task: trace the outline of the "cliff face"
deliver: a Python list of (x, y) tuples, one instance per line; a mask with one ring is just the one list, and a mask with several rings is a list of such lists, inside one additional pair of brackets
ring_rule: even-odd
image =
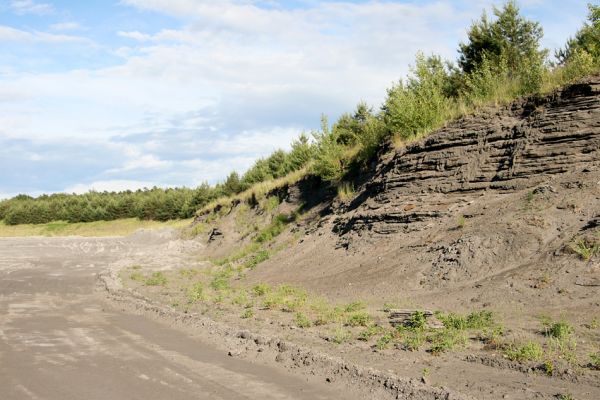
[(448, 215), (452, 208), (487, 191), (505, 192), (534, 187), (551, 176), (581, 170), (598, 171), (600, 145), (600, 77), (595, 77), (587, 83), (575, 85), (549, 96), (521, 101), (494, 111), (488, 111), (459, 120), (422, 141), (398, 151), (388, 160), (381, 163), (373, 179), (368, 182), (360, 195), (336, 221), (335, 228), (340, 233), (365, 230), (385, 234), (403, 231), (420, 230), (429, 221)]

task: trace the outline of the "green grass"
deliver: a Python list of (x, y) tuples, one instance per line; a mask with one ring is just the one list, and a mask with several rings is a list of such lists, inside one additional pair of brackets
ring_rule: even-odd
[(538, 361), (542, 359), (544, 355), (544, 351), (541, 345), (537, 342), (533, 341), (530, 341), (526, 343), (521, 345), (516, 345), (514, 344), (509, 346), (505, 349), (504, 353), (507, 358), (512, 361), (522, 362), (531, 361)]
[(343, 201), (347, 201), (351, 199), (355, 196), (355, 190), (354, 185), (350, 182), (343, 182), (338, 185), (337, 190), (338, 197)]
[(167, 279), (163, 272), (159, 271), (152, 273), (150, 277), (147, 278), (144, 282), (146, 286), (163, 286), (167, 284)]
[(295, 321), (297, 326), (301, 328), (307, 328), (311, 326), (312, 324), (310, 320), (304, 313), (298, 312), (297, 312), (295, 316)]
[(589, 353), (590, 363), (590, 365), (593, 369), (598, 370), (600, 370), (600, 352)]
[(116, 236), (127, 236), (139, 229), (152, 229), (171, 228), (178, 229), (183, 228), (191, 224), (192, 219), (178, 220), (162, 222), (158, 221), (141, 220), (134, 218), (129, 218), (110, 221), (99, 221), (91, 222), (71, 223), (63, 221), (57, 221), (44, 224), (33, 224), (7, 225), (2, 221), (0, 221), (0, 237), (14, 237), (43, 236), (47, 237), (66, 236), (103, 237)]
[(204, 290), (204, 286), (202, 282), (198, 282), (194, 284), (188, 289), (187, 294), (188, 301), (192, 303), (198, 301), (204, 300), (205, 298)]
[(575, 242), (570, 245), (571, 250), (578, 255), (581, 259), (585, 261), (589, 261), (598, 254), (600, 253), (600, 233), (597, 233), (595, 239), (584, 238), (576, 239)]

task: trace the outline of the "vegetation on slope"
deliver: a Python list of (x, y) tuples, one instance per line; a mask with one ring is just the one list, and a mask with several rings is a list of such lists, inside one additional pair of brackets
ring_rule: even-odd
[(540, 25), (521, 16), (515, 1), (510, 1), (501, 8), (494, 8), (492, 19), (485, 14), (469, 28), (467, 41), (459, 45), (457, 62), (447, 61), (438, 56), (418, 54), (410, 75), (392, 86), (378, 112), (361, 102), (352, 113), (344, 113), (331, 127), (324, 116), (320, 131), (307, 135), (303, 133), (292, 144), (290, 151), (277, 150), (268, 157), (259, 159), (243, 176), (233, 171), (223, 183), (212, 186), (204, 184), (195, 189), (151, 189), (133, 192), (92, 192), (81, 195), (59, 194), (34, 198), (22, 195), (0, 202), (0, 219), (9, 225), (46, 223), (52, 221), (82, 222), (131, 218), (165, 220), (191, 217), (198, 209), (222, 202), (230, 195), (249, 199), (261, 188), (274, 187), (264, 182), (289, 183), (309, 172), (327, 181), (342, 182), (363, 169), (382, 145), (390, 140), (400, 145), (423, 136), (460, 116), (472, 112), (484, 104), (508, 102), (520, 96), (546, 92), (597, 71), (600, 66), (600, 6), (589, 5), (588, 21), (556, 54), (557, 63), (548, 62), (548, 51), (539, 47), (543, 32)]

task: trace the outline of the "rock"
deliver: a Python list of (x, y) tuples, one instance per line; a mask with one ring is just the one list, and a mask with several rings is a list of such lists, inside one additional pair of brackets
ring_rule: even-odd
[(208, 241), (211, 242), (223, 237), (223, 234), (221, 230), (217, 228), (213, 228), (209, 234), (209, 236)]

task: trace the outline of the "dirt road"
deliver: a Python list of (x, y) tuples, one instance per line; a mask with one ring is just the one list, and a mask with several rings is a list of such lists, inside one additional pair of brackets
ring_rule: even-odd
[(143, 252), (146, 245), (118, 238), (12, 238), (0, 240), (0, 385), (3, 399), (200, 399), (313, 399), (354, 398), (333, 385), (329, 385), (317, 378), (309, 381), (281, 370), (229, 357), (187, 334), (154, 321), (113, 308), (94, 290), (96, 275), (111, 262), (133, 252)]

